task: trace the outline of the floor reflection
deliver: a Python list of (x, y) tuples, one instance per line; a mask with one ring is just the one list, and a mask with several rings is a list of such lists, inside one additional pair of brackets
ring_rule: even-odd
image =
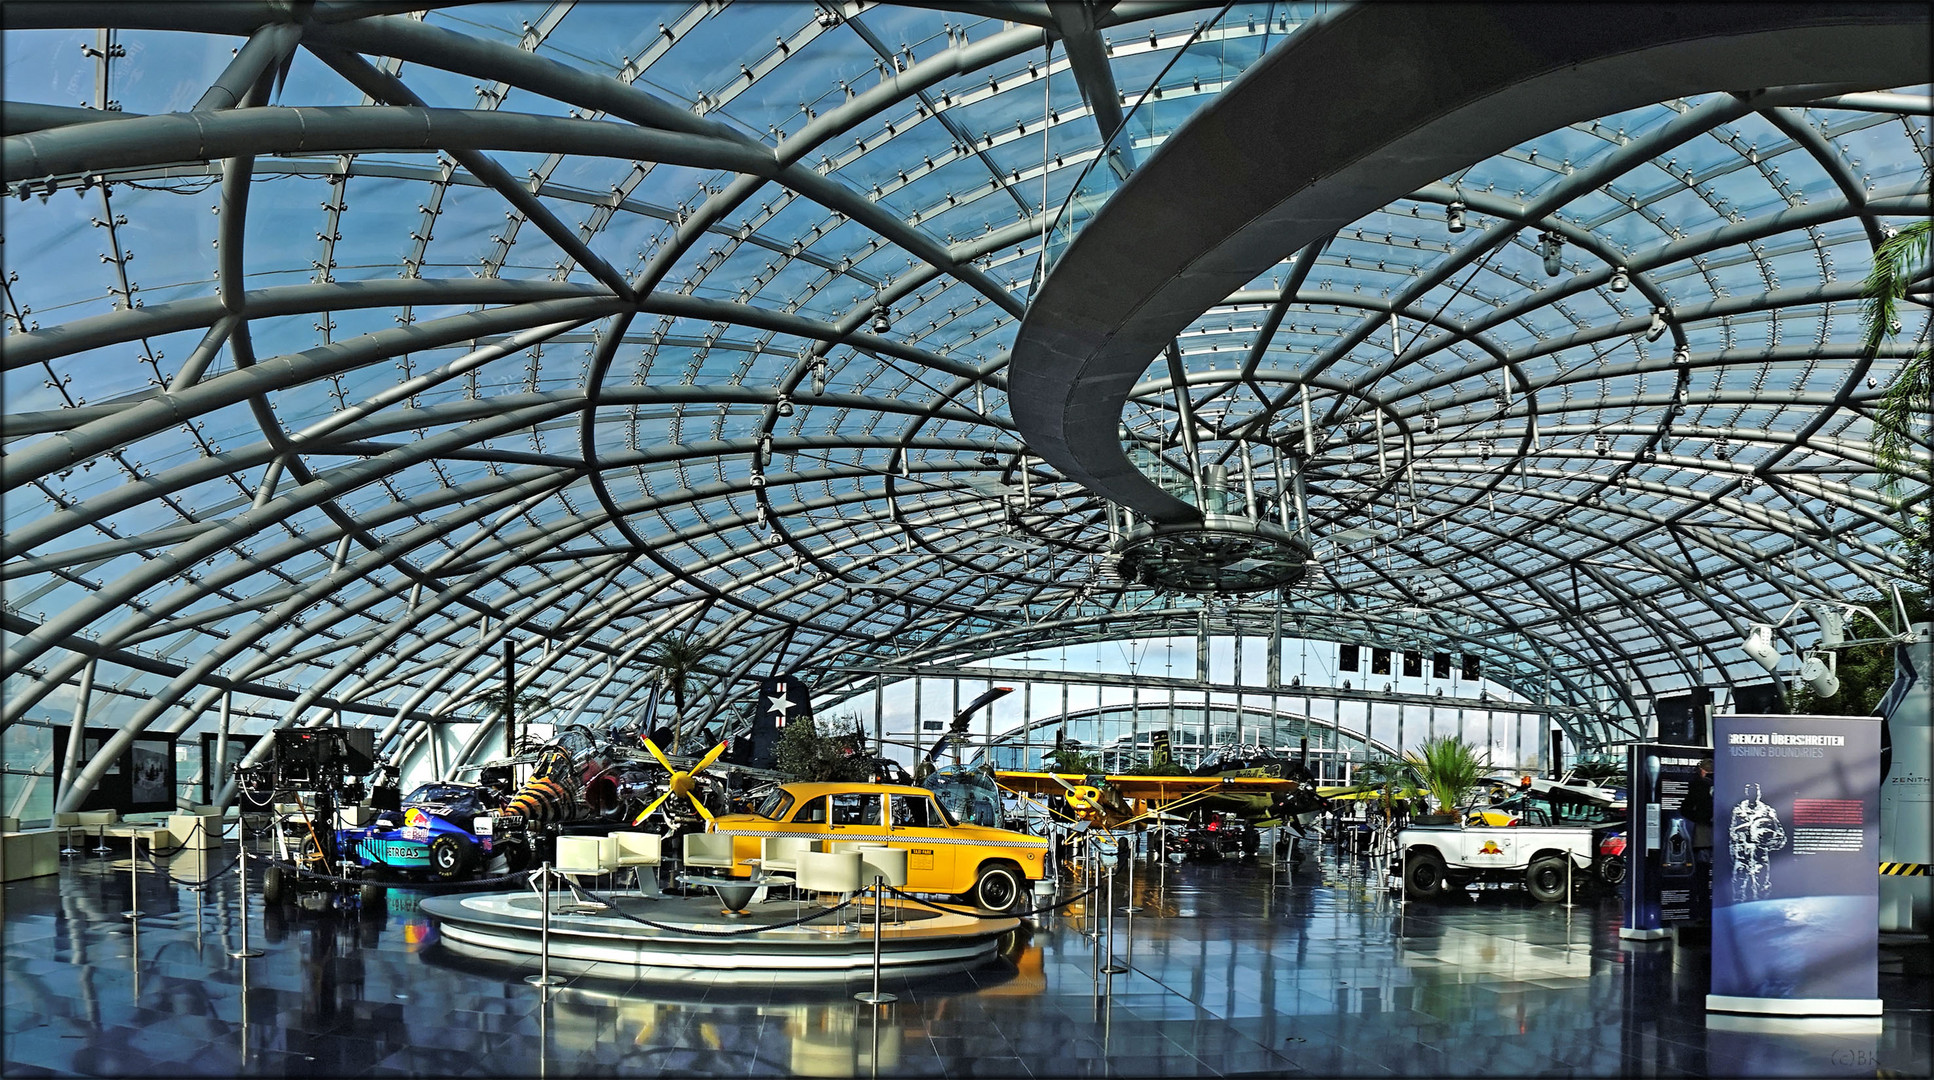
[[(435, 926), (417, 907), (427, 891), (395, 887), (380, 906), (317, 911), (248, 904), (251, 940), (266, 956), (235, 960), (242, 915), (230, 848), (182, 855), (131, 883), (125, 860), (72, 856), (60, 875), (5, 886), (6, 1075), (540, 1075), (623, 1074), (871, 1076), (1338, 1075), (1927, 1075), (1930, 1056), (1925, 961), (1883, 970), (1881, 991), (1889, 1006), (1880, 1036), (1800, 1035), (1707, 1023), (1705, 952), (1619, 940), (1616, 900), (1600, 899), (1568, 909), (1499, 890), (1440, 904), (1404, 904), (1378, 887), (1374, 867), (1327, 850), (1314, 859), (1174, 865), (1143, 860), (1116, 879), (1112, 936), (1104, 895), (1074, 904), (1005, 939), (999, 959), (972, 971), (884, 983), (900, 1002), (877, 1008), (851, 1000), (864, 983), (808, 990), (771, 980), (744, 986), (703, 979), (669, 988), (594, 969), (545, 996), (513, 965), (465, 960), (439, 944)], [(120, 915), (132, 905), (148, 913), (135, 924)], [(1125, 974), (1099, 972), (1112, 959)]]

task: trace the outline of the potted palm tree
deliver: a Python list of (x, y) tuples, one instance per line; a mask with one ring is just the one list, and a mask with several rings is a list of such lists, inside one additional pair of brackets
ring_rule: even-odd
[(1416, 817), (1416, 824), (1455, 824), (1458, 820), (1458, 809), (1467, 797), (1480, 786), (1489, 767), (1488, 754), (1467, 743), (1459, 736), (1444, 736), (1431, 739), (1406, 755), (1406, 760), (1415, 769), (1432, 805), (1433, 813)]
[(675, 712), (670, 752), (678, 753), (685, 718), (687, 693), (709, 651), (700, 637), (694, 634), (670, 634), (660, 639), (655, 648), (644, 659), (645, 663), (657, 669), (660, 678), (668, 687), (673, 697)]

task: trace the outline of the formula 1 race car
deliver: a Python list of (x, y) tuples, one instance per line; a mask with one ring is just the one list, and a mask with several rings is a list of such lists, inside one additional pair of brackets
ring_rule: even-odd
[(1235, 814), (1211, 815), (1206, 822), (1190, 825), (1182, 836), (1178, 847), (1188, 861), (1212, 861), (1227, 857), (1255, 858), (1260, 845), (1260, 834), (1253, 824), (1244, 821)]
[(520, 817), (496, 815), (503, 801), (500, 793), (486, 786), (453, 781), (438, 781), (421, 784), (403, 800), (401, 810), (381, 811), (371, 825), (343, 831), (343, 848), (348, 862), (365, 867), (372, 877), (433, 875), (440, 880), (455, 880), (488, 868), (496, 857), (503, 859), (503, 873), (517, 872), (532, 864), (532, 845)]

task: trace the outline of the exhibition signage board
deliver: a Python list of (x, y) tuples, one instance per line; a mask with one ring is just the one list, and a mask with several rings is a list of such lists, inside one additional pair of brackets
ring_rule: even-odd
[[(144, 733), (134, 738), (118, 757), (112, 760), (76, 809), (83, 811), (112, 809), (121, 814), (174, 811), (177, 806), (177, 784), (176, 735), (167, 733)], [(81, 764), (95, 760), (107, 744), (120, 733), (118, 729), (88, 727), (82, 731)], [(64, 773), (70, 729), (57, 726), (53, 729), (56, 790), (65, 790), (68, 780)]]
[(1878, 882), (1879, 720), (1874, 717), (1776, 716), (1715, 716), (1712, 974), (1706, 1005), (1709, 1011), (1800, 1017), (1869, 1017), (1878, 1024)]
[(1709, 908), (1710, 863), (1695, 854), (1693, 824), (1681, 812), (1684, 797), (1698, 780), (1697, 764), (1711, 752), (1697, 747), (1641, 743), (1628, 745), (1628, 882), (1621, 938), (1646, 940), (1666, 937), (1673, 925), (1705, 922)]

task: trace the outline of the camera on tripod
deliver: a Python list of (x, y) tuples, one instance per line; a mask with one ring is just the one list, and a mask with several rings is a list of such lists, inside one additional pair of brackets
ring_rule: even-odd
[(365, 795), (362, 780), (375, 766), (375, 731), (365, 728), (304, 728), (278, 730), (274, 733), (273, 780), (278, 789), (325, 792), (335, 795), (343, 803), (358, 803)]

